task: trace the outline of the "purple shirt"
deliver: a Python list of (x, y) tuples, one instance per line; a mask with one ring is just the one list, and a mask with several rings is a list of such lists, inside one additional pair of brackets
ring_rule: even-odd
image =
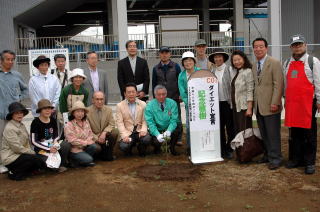
[(94, 90), (95, 91), (99, 91), (99, 78), (97, 69), (95, 70), (94, 71), (89, 68), (90, 72), (90, 75), (91, 77)]

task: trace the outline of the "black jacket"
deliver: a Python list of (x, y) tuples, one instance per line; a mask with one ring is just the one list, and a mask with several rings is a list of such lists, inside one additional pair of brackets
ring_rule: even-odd
[(148, 94), (149, 89), (150, 77), (148, 65), (146, 60), (142, 58), (138, 57), (137, 56), (135, 75), (133, 75), (133, 73), (128, 56), (118, 62), (117, 77), (120, 90), (122, 96), (124, 99), (124, 89), (126, 84), (130, 82), (132, 82), (138, 85), (143, 83), (143, 89), (142, 91), (146, 94)]

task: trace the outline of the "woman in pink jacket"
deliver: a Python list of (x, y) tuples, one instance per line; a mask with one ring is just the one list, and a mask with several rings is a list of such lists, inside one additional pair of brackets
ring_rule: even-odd
[(72, 161), (77, 165), (84, 166), (94, 166), (93, 159), (93, 155), (97, 152), (97, 147), (93, 139), (93, 133), (90, 127), (89, 123), (86, 119), (86, 115), (88, 111), (81, 100), (74, 103), (74, 104), (70, 112), (69, 122), (66, 125), (64, 129), (65, 133), (66, 140), (71, 144), (71, 157)]

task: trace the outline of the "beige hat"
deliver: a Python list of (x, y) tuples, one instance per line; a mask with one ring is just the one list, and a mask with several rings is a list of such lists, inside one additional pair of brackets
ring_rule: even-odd
[(76, 101), (73, 105), (70, 111), (71, 116), (75, 110), (82, 109), (86, 112), (84, 113), (88, 113), (88, 109), (87, 109), (82, 101)]
[(85, 74), (84, 73), (83, 69), (79, 68), (74, 68), (76, 69), (73, 69), (70, 75), (69, 80), (70, 80), (74, 77), (79, 76), (83, 77), (85, 80), (87, 78)]
[(40, 113), (42, 109), (49, 108), (53, 109), (54, 108), (51, 103), (48, 99), (41, 99), (38, 103), (38, 107), (36, 111), (36, 113)]

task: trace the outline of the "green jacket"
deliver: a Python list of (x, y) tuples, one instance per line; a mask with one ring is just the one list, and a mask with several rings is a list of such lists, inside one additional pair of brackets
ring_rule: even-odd
[(177, 122), (179, 121), (177, 103), (173, 100), (169, 98), (166, 98), (164, 107), (164, 111), (161, 110), (159, 102), (155, 99), (151, 100), (147, 105), (144, 112), (145, 118), (146, 121), (149, 129), (150, 134), (154, 136), (158, 136), (161, 132), (163, 132), (167, 130), (171, 132), (175, 130), (177, 126)]
[[(188, 81), (187, 77), (186, 70), (182, 71), (179, 75), (178, 80), (178, 85), (180, 94), (180, 98), (181, 96), (183, 102), (184, 102), (186, 109), (188, 106)], [(196, 71), (200, 70), (200, 68), (195, 67), (194, 70)]]
[(84, 95), (84, 97), (83, 102), (85, 106), (88, 106), (87, 103), (89, 93), (87, 89), (82, 85), (80, 87), (79, 91), (76, 91), (74, 88), (73, 84), (69, 84), (71, 85), (68, 85), (62, 89), (59, 100), (59, 108), (61, 113), (68, 112), (68, 103), (67, 98), (68, 100), (68, 95)]

